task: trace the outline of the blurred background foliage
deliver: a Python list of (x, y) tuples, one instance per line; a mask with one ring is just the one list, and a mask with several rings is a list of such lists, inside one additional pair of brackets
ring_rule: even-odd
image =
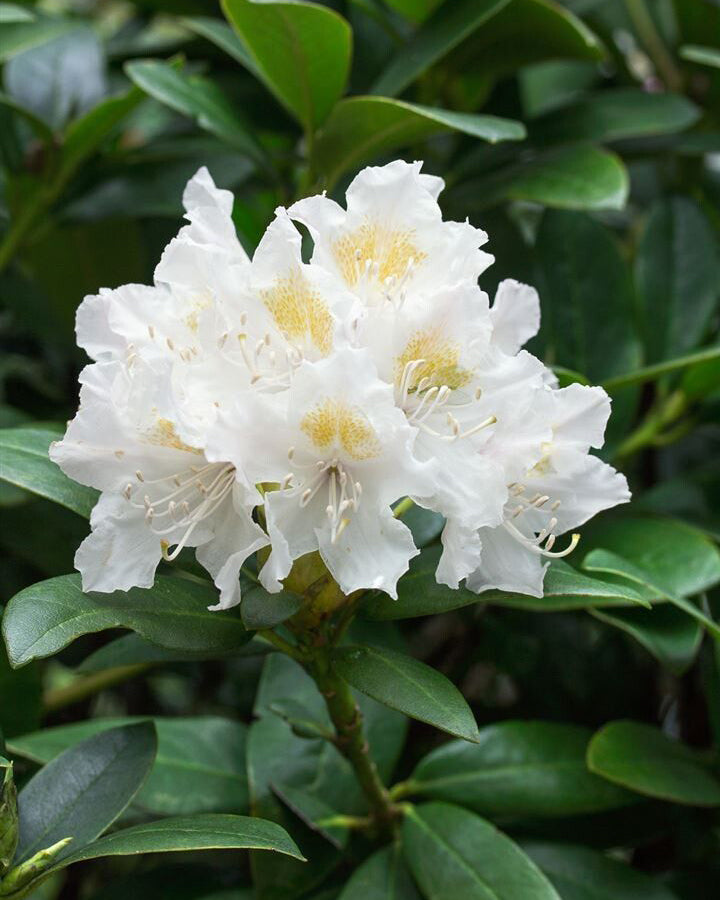
[[(571, 564), (598, 547), (614, 548), (656, 571), (708, 616), (720, 618), (717, 547), (720, 530), (720, 353), (717, 336), (720, 287), (720, 4), (715, 0), (358, 0), (325, 4), (298, 26), (283, 4), (198, 0), (47, 0), (37, 3), (0, 3), (0, 347), (0, 439), (7, 454), (38, 454), (74, 410), (82, 353), (74, 346), (74, 312), (83, 295), (126, 282), (149, 282), (162, 249), (180, 226), (182, 186), (201, 164), (237, 196), (233, 215), (243, 244), (251, 253), (277, 206), (323, 188), (339, 198), (359, 166), (400, 156), (419, 160), (448, 183), (441, 200), (446, 218), (466, 218), (487, 231), (496, 261), (480, 285), (492, 295), (497, 281), (510, 276), (539, 287), (543, 326), (531, 349), (555, 367), (562, 381), (602, 383), (612, 395), (614, 411), (603, 456), (628, 473), (635, 496), (632, 507), (591, 524)], [(502, 596), (439, 615), (368, 627), (444, 671), (462, 688), (481, 724), (506, 719), (547, 719), (598, 728), (611, 719), (631, 718), (656, 725), (716, 758), (720, 741), (720, 654), (693, 620), (667, 605), (649, 624), (644, 612), (565, 598), (560, 590), (548, 603)], [(161, 658), (144, 663), (143, 674), (115, 687), (92, 678), (138, 656), (128, 644), (101, 653), (108, 636), (83, 638), (52, 660), (11, 671), (0, 649), (0, 722), (6, 739), (99, 715), (213, 716), (244, 723), (282, 697), (282, 675), (265, 665), (261, 694), (262, 653), (203, 663)], [(625, 809), (559, 819), (505, 816), (511, 835), (604, 848), (650, 874), (659, 893), (627, 893), (628, 897), (716, 898), (720, 889), (720, 819), (714, 810), (664, 801), (661, 789), (653, 801)], [(72, 554), (88, 528), (81, 515), (43, 498), (42, 484), (25, 491), (21, 473), (0, 484), (3, 603), (29, 583), (72, 571)], [(246, 869), (204, 863), (105, 863), (74, 869), (43, 888), (43, 897), (245, 898)], [(234, 760), (237, 797), (199, 781), (206, 808), (240, 812), (248, 803), (240, 750)], [(438, 738), (428, 727), (413, 722), (396, 774), (404, 778)], [(272, 871), (255, 873), (261, 897), (300, 897), (320, 884), (330, 868), (315, 865), (312, 876), (277, 894)], [(290, 767), (294, 751), (265, 717), (266, 741)], [(43, 757), (28, 751), (17, 770), (21, 781)], [(420, 518), (414, 525), (431, 543), (439, 531)], [(591, 897), (566, 886), (562, 898)], [(244, 730), (216, 740), (244, 742)]]

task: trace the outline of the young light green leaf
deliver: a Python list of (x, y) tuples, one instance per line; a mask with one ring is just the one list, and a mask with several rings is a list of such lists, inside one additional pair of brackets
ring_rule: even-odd
[(708, 66), (715, 68), (720, 68), (720, 50), (716, 48), (697, 45), (687, 44), (679, 48), (679, 53), (680, 57), (690, 62)]
[(524, 126), (518, 121), (493, 116), (464, 113), (413, 104), (384, 97), (357, 96), (341, 100), (332, 111), (319, 136), (316, 148), (318, 166), (327, 176), (327, 183), (332, 186), (343, 173), (384, 153), (446, 131), (458, 131), (491, 143), (522, 140), (526, 134)]
[[(148, 779), (135, 799), (134, 805), (149, 813), (160, 815), (179, 815), (210, 812), (244, 812), (248, 805), (247, 778), (245, 768), (246, 727), (241, 723), (214, 716), (174, 718), (153, 717), (158, 740), (157, 755)], [(12, 738), (9, 743), (14, 754), (45, 764), (69, 748), (92, 736), (106, 732), (111, 729), (149, 720), (136, 717), (95, 719), (79, 723), (51, 728)]]
[(0, 62), (4, 62), (23, 51), (39, 46), (52, 40), (77, 28), (77, 22), (69, 20), (45, 18), (37, 19), (31, 21), (4, 23), (0, 35)]
[(339, 896), (338, 900), (411, 900), (420, 900), (420, 896), (408, 870), (399, 845), (391, 845), (378, 850), (357, 868)]
[(533, 123), (532, 132), (533, 137), (543, 141), (588, 140), (601, 142), (673, 133), (684, 130), (696, 122), (700, 115), (698, 107), (682, 95), (667, 93), (650, 93), (633, 87), (599, 91), (585, 96), (573, 103), (539, 118)]
[(523, 850), (547, 876), (564, 900), (677, 900), (677, 896), (657, 880), (618, 860), (586, 847), (563, 844), (546, 843), (537, 841), (524, 841), (520, 844)]
[(2, 2), (0, 5), (0, 24), (5, 25), (19, 23), (30, 22), (34, 21), (36, 17), (31, 9), (11, 3)]
[(48, 449), (51, 442), (60, 438), (59, 433), (45, 428), (24, 427), (0, 429), (0, 450), (2, 454), (0, 465), (0, 479), (52, 500), (87, 518), (98, 497), (98, 491), (70, 480), (48, 457)]
[(420, 75), (454, 48), (506, 5), (510, 0), (456, 0), (436, 12), (397, 54), (373, 85), (372, 93), (393, 97), (399, 94)]
[(581, 144), (548, 151), (530, 161), (511, 165), (489, 175), (466, 182), (453, 189), (452, 196), (463, 198), (465, 209), (480, 210), (504, 200), (525, 200), (560, 209), (577, 210), (620, 209), (625, 205), (629, 187), (629, 179), (622, 161), (614, 154), (591, 145)]
[(265, 153), (255, 138), (252, 131), (215, 83), (204, 77), (184, 73), (169, 63), (155, 60), (136, 60), (125, 64), (125, 70), (129, 78), (144, 91), (162, 103), (179, 112), (194, 119), (200, 127), (210, 132), (260, 164), (264, 164)]
[(51, 871), (82, 861), (110, 856), (128, 856), (160, 852), (175, 852), (195, 850), (236, 849), (269, 850), (301, 860), (305, 860), (299, 849), (284, 829), (274, 823), (259, 818), (225, 814), (207, 814), (193, 816), (167, 818), (139, 825), (106, 835), (93, 843), (72, 853)]
[(537, 247), (543, 279), (544, 296), (542, 332), (557, 363), (582, 371), (594, 382), (620, 372), (628, 371), (640, 361), (639, 342), (627, 317), (627, 310), (632, 307), (633, 293), (630, 272), (610, 231), (587, 214), (550, 210), (544, 214), (537, 237)]
[(407, 782), (403, 783), (402, 795), (417, 795), (460, 805), (489, 816), (553, 817), (594, 813), (621, 807), (633, 802), (633, 795), (612, 785), (588, 771), (585, 759), (586, 749), (592, 735), (590, 730), (578, 726), (536, 721), (508, 721), (480, 729), (478, 744), (452, 741), (432, 751), (420, 761)]
[(455, 736), (471, 741), (478, 740), (477, 726), (471, 711), (461, 693), (444, 675), (414, 658), (383, 648), (364, 646), (350, 646), (337, 649), (333, 656), (333, 665), (338, 674), (358, 690), (378, 701), (409, 716), (428, 723)]
[(482, 818), (458, 807), (442, 803), (429, 803), (409, 810), (403, 822), (403, 839), (404, 853), (414, 877), (427, 900), (447, 900), (452, 897), (467, 900), (561, 900), (555, 890), (543, 874), (515, 843)]
[(11, 665), (18, 667), (32, 660), (52, 655), (82, 635), (112, 628), (127, 628), (156, 644), (170, 649), (202, 653), (214, 649), (221, 653), (239, 648), (250, 638), (237, 611), (211, 612), (206, 609), (217, 597), (211, 584), (163, 576), (157, 578), (154, 588), (107, 594), (81, 592), (80, 575), (69, 575), (50, 579), (28, 587), (13, 597), (6, 608), (2, 628)]
[(698, 806), (720, 806), (720, 779), (714, 775), (698, 753), (665, 735), (658, 729), (648, 725), (629, 721), (610, 722), (594, 735), (588, 747), (587, 762), (590, 770), (609, 780), (644, 795), (677, 803)]
[(283, 0), (223, 0), (223, 9), (232, 26), (239, 34), (265, 84), (277, 98), (300, 122), (306, 129), (314, 129), (324, 121), (344, 91), (350, 64), (352, 34), (348, 23), (334, 11), (318, 4)]
[(636, 276), (642, 319), (642, 327), (649, 363), (682, 355), (697, 347), (704, 335), (712, 316), (717, 312), (720, 295), (720, 244), (709, 221), (695, 201), (685, 197), (674, 197), (656, 202), (652, 209), (639, 245), (636, 266)]
[[(153, 764), (157, 747), (155, 731), (152, 722), (141, 722), (116, 728), (94, 735), (65, 751), (40, 770), (25, 786), (19, 794), (19, 840), (15, 863), (26, 861), (40, 850), (68, 837), (73, 837), (73, 850), (79, 850), (94, 840), (117, 819), (140, 789)], [(72, 851), (66, 847), (62, 852), (65, 857)]]
[(696, 657), (702, 640), (703, 630), (699, 622), (676, 607), (669, 604), (653, 606), (651, 610), (626, 609), (614, 609), (608, 610), (594, 609), (589, 611), (596, 618), (629, 634), (650, 652), (673, 674), (681, 675), (691, 666)]

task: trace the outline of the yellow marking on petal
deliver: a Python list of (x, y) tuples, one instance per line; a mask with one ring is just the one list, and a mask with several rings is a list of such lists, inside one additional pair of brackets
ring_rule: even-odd
[(199, 325), (199, 317), (201, 312), (209, 307), (212, 301), (211, 297), (209, 295), (202, 296), (195, 300), (190, 311), (183, 319), (184, 323), (191, 332), (197, 333)]
[(202, 451), (185, 444), (176, 433), (174, 425), (170, 420), (163, 418), (159, 418), (151, 430), (146, 433), (146, 439), (153, 444), (193, 453), (200, 454)]
[(380, 223), (366, 220), (360, 227), (338, 239), (333, 245), (333, 252), (344, 279), (351, 286), (355, 285), (363, 272), (368, 259), (377, 266), (377, 278), (381, 283), (390, 277), (400, 278), (405, 274), (411, 260), (416, 264), (426, 258), (427, 254), (419, 250), (414, 242), (415, 230), (396, 230)]
[(333, 319), (327, 305), (299, 271), (293, 271), (286, 278), (278, 279), (273, 288), (261, 293), (264, 304), (271, 314), (277, 326), (291, 340), (308, 338), (323, 356), (328, 355), (332, 349), (333, 337)]
[(301, 422), (301, 429), (318, 448), (325, 450), (337, 444), (354, 460), (363, 460), (377, 456), (380, 451), (380, 445), (375, 432), (364, 413), (358, 408), (345, 404), (338, 400), (326, 399), (305, 415)]
[(425, 361), (414, 369), (409, 391), (414, 391), (421, 380), (427, 379), (426, 388), (446, 386), (454, 390), (467, 385), (472, 377), (472, 372), (460, 366), (460, 347), (443, 334), (440, 328), (436, 327), (415, 332), (409, 340), (403, 353), (395, 359), (394, 378), (396, 386), (400, 386), (404, 371), (408, 363), (421, 359)]

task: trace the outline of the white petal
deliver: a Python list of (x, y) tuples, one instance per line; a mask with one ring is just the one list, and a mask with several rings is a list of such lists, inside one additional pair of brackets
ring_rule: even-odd
[(108, 361), (125, 357), (127, 346), (127, 341), (123, 335), (115, 332), (109, 323), (109, 308), (112, 301), (113, 292), (103, 288), (98, 295), (86, 296), (77, 309), (75, 326), (78, 346), (84, 349), (90, 358), (96, 360)]
[(232, 192), (217, 188), (207, 169), (203, 166), (188, 183), (183, 194), (183, 204), (186, 210), (186, 217), (191, 224), (183, 228), (180, 233), (182, 237), (200, 244), (219, 246), (225, 250), (234, 261), (244, 263), (248, 261), (247, 255), (238, 241), (232, 217), (234, 198)]
[(436, 573), (436, 581), (454, 589), (459, 588), (459, 582), (477, 570), (480, 565), (482, 546), (478, 529), (466, 526), (456, 520), (448, 519), (441, 535), (443, 549)]
[(251, 519), (250, 512), (237, 505), (230, 496), (223, 503), (221, 508), (213, 515), (211, 525), (214, 535), (211, 540), (196, 548), (196, 556), (199, 562), (211, 575), (220, 592), (219, 603), (208, 608), (213, 611), (231, 608), (241, 602), (239, 574), (241, 567), (250, 555), (270, 542), (265, 532)]
[(121, 497), (103, 494), (94, 508), (91, 517), (92, 532), (81, 544), (75, 555), (75, 567), (81, 572), (83, 591), (111, 592), (117, 590), (126, 591), (133, 587), (152, 588), (156, 568), (161, 558), (161, 541), (147, 526), (144, 516), (144, 510), (135, 509)]
[(566, 387), (555, 391), (550, 394), (552, 401), (552, 408), (550, 413), (553, 430), (553, 442), (555, 446), (571, 445), (580, 450), (586, 451), (590, 446), (598, 448), (603, 445), (605, 428), (610, 414), (610, 400), (606, 392), (601, 387), (591, 387), (574, 383)]
[(409, 561), (419, 553), (413, 542), (412, 536), (407, 526), (393, 516), (389, 508), (378, 509), (363, 500), (358, 510), (351, 515), (347, 526), (333, 545), (328, 525), (316, 530), (320, 552), (329, 570), (346, 596), (358, 589), (380, 589), (397, 599), (397, 580), (409, 569)]
[(282, 588), (281, 581), (288, 575), (295, 559), (318, 548), (318, 540), (313, 526), (325, 520), (326, 491), (320, 491), (306, 506), (301, 506), (302, 488), (293, 490), (269, 492), (265, 497), (266, 525), (272, 546), (271, 553), (259, 574), (260, 581), (269, 592), (279, 592)]
[(527, 549), (501, 526), (493, 529), (483, 528), (479, 533), (482, 549), (480, 568), (467, 577), (466, 584), (469, 589), (478, 593), (492, 588), (542, 597), (544, 574), (548, 564), (541, 556)]
[(490, 314), (493, 330), (493, 342), (505, 353), (514, 354), (531, 338), (538, 332), (540, 324), (540, 306), (538, 294), (534, 288), (507, 278), (498, 287)]

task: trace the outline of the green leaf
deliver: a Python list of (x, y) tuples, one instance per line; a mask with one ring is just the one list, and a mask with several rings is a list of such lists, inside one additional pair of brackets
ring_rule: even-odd
[(373, 85), (372, 93), (393, 97), (399, 94), (420, 75), (454, 48), (506, 5), (510, 0), (454, 0), (435, 13), (399, 52)]
[(275, 627), (294, 615), (303, 606), (303, 598), (286, 590), (275, 594), (269, 594), (261, 585), (254, 585), (244, 592), (241, 607), (242, 620), (246, 628), (250, 630), (255, 630)]
[(338, 900), (389, 900), (420, 900), (420, 896), (404, 861), (399, 846), (394, 845), (382, 848), (369, 857), (362, 865), (357, 868), (343, 889)]
[(522, 848), (547, 876), (564, 900), (677, 900), (676, 895), (658, 881), (622, 862), (585, 847), (571, 845), (530, 841), (521, 843)]
[(4, 25), (29, 22), (35, 21), (36, 18), (32, 10), (15, 4), (2, 2), (0, 5), (0, 24)]
[(103, 671), (110, 668), (149, 664), (182, 663), (217, 659), (227, 657), (263, 655), (269, 651), (269, 646), (253, 639), (239, 648), (221, 652), (214, 648), (208, 648), (204, 651), (198, 652), (170, 650), (151, 643), (132, 632), (111, 641), (91, 654), (77, 667), (76, 671), (85, 674)]
[(181, 19), (182, 24), (198, 35), (204, 37), (239, 62), (255, 76), (259, 77), (258, 70), (253, 60), (245, 46), (237, 35), (228, 24), (217, 19), (204, 16), (186, 17)]
[(411, 561), (409, 572), (399, 581), (397, 601), (385, 595), (372, 598), (364, 607), (364, 612), (373, 618), (386, 620), (436, 614), (478, 603), (482, 603), (548, 612), (597, 606), (622, 606), (646, 602), (634, 588), (626, 584), (616, 584), (580, 573), (562, 560), (553, 561), (546, 573), (544, 585), (544, 596), (539, 598), (494, 589), (478, 594), (465, 588), (453, 589), (437, 583), (434, 574), (443, 548), (437, 546), (427, 548)]
[(54, 139), (54, 133), (47, 123), (37, 116), (31, 111), (25, 108), (12, 97), (5, 93), (0, 92), (0, 104), (25, 120), (32, 128), (36, 135), (42, 139), (46, 144), (50, 144)]
[(404, 853), (413, 874), (427, 900), (448, 900), (454, 898), (465, 900), (561, 900), (552, 885), (517, 845), (488, 822), (472, 813), (449, 804), (429, 803), (411, 809), (405, 817), (403, 824)]
[(303, 789), (281, 784), (272, 784), (275, 793), (289, 809), (314, 831), (321, 835), (335, 847), (341, 849), (346, 846), (349, 835), (347, 828), (325, 823), (337, 815), (336, 811), (316, 794)]
[(259, 163), (264, 164), (265, 154), (248, 125), (214, 82), (201, 76), (185, 74), (169, 63), (155, 60), (138, 60), (126, 63), (125, 70), (129, 78), (145, 92), (167, 106), (195, 120), (200, 127), (210, 132)]
[(714, 637), (720, 638), (720, 626), (705, 614), (691, 601), (673, 593), (661, 585), (657, 578), (652, 572), (645, 569), (611, 551), (597, 549), (588, 554), (583, 563), (584, 567), (592, 571), (600, 571), (619, 576), (642, 585), (647, 588), (649, 593), (654, 593), (658, 598), (666, 599), (705, 626)]
[(68, 178), (88, 156), (92, 154), (98, 147), (135, 108), (143, 98), (142, 91), (133, 88), (123, 94), (106, 99), (82, 116), (74, 120), (67, 129), (60, 155), (58, 179), (63, 180)]
[(407, 782), (403, 783), (403, 795), (417, 795), (460, 805), (489, 816), (556, 817), (600, 812), (633, 803), (633, 795), (617, 788), (588, 771), (585, 759), (586, 749), (592, 735), (589, 729), (578, 726), (536, 721), (509, 721), (481, 728), (477, 744), (452, 741), (432, 751), (420, 761)]
[[(119, 817), (140, 789), (153, 764), (157, 746), (154, 726), (150, 721), (112, 729), (90, 737), (62, 753), (44, 767), (28, 782), (19, 795), (20, 836), (15, 863), (23, 862), (39, 851), (67, 837), (73, 837), (72, 850), (78, 850), (93, 841)], [(69, 847), (61, 851), (66, 857), (71, 851)]]
[(674, 197), (660, 201), (653, 206), (639, 245), (636, 266), (636, 275), (648, 361), (654, 362), (682, 355), (695, 348), (702, 340), (711, 318), (717, 310), (720, 297), (720, 244), (710, 223), (696, 202), (688, 197)]
[(679, 53), (680, 57), (690, 62), (709, 66), (715, 68), (720, 68), (720, 50), (715, 48), (696, 45), (687, 44), (679, 48)]
[(338, 674), (358, 690), (378, 701), (409, 716), (423, 721), (451, 734), (473, 742), (478, 739), (477, 725), (470, 709), (459, 691), (444, 675), (414, 658), (383, 648), (364, 646), (351, 646), (338, 648), (333, 655), (333, 665)]
[(633, 307), (633, 292), (629, 268), (623, 259), (612, 235), (604, 226), (586, 214), (561, 211), (547, 211), (542, 218), (536, 243), (542, 274), (543, 317), (541, 333), (556, 363), (584, 372), (593, 383), (630, 369), (640, 360), (639, 343), (628, 318), (628, 311)]
[(545, 141), (588, 140), (601, 142), (674, 133), (689, 127), (700, 117), (700, 110), (684, 96), (666, 92), (653, 94), (633, 87), (600, 91), (585, 96), (575, 102), (535, 120), (532, 127), (532, 136)]
[(300, 122), (306, 129), (313, 129), (322, 123), (344, 91), (350, 64), (352, 35), (348, 23), (334, 11), (318, 4), (277, 0), (223, 0), (222, 6), (226, 16), (243, 41), (264, 83), (277, 98)]
[(39, 665), (31, 665), (18, 672), (10, 668), (4, 645), (0, 641), (0, 708), (2, 712), (0, 718), (0, 754), (3, 747), (3, 735), (7, 740), (14, 735), (39, 727), (42, 714), (41, 702), (42, 692), (42, 673)]
[[(248, 808), (248, 796), (245, 760), (246, 727), (241, 723), (214, 716), (179, 718), (152, 718), (157, 734), (157, 755), (148, 779), (133, 803), (147, 812), (158, 815), (177, 815), (212, 812), (242, 812)], [(51, 728), (10, 739), (9, 744), (14, 754), (44, 764), (88, 737), (106, 732), (110, 729), (149, 720), (130, 717), (117, 719), (93, 719), (85, 722)]]
[(650, 610), (629, 609), (601, 610), (595, 609), (590, 611), (596, 618), (629, 634), (650, 652), (673, 674), (681, 675), (691, 666), (696, 657), (702, 640), (703, 630), (699, 622), (676, 607), (667, 605), (655, 606)]
[(384, 97), (359, 96), (342, 99), (332, 111), (319, 136), (316, 148), (317, 161), (320, 170), (327, 178), (328, 184), (333, 185), (343, 173), (392, 150), (415, 143), (433, 135), (448, 131), (458, 131), (491, 143), (522, 140), (526, 134), (524, 126), (518, 121), (487, 115), (471, 114), (412, 104)]
[[(690, 596), (706, 591), (720, 581), (720, 552), (715, 544), (698, 529), (672, 518), (657, 516), (628, 515), (604, 520), (585, 527), (584, 539), (592, 547), (610, 550), (651, 573), (653, 581), (669, 592), (679, 596)], [(590, 569), (587, 555), (582, 567)]]
[(209, 584), (171, 577), (158, 577), (152, 589), (134, 588), (128, 592), (83, 594), (78, 574), (49, 579), (26, 588), (9, 601), (3, 619), (3, 632), (11, 665), (18, 667), (32, 660), (52, 655), (82, 635), (113, 628), (125, 628), (136, 632), (146, 639), (169, 649), (204, 653), (214, 648), (219, 653), (237, 649), (250, 639), (237, 611), (209, 612), (206, 606), (217, 599), (214, 589)]
[(131, 827), (105, 836), (86, 847), (71, 854), (50, 871), (55, 871), (77, 862), (109, 856), (131, 856), (159, 852), (173, 852), (197, 850), (234, 849), (270, 850), (303, 861), (303, 857), (295, 843), (279, 825), (258, 818), (226, 814), (204, 814), (190, 817), (172, 817)]
[(0, 62), (4, 62), (22, 52), (46, 43), (77, 28), (77, 22), (70, 20), (43, 18), (28, 22), (4, 23), (0, 35)]
[(591, 145), (580, 144), (549, 151), (532, 159), (506, 167), (483, 177), (466, 182), (453, 189), (452, 195), (457, 201), (464, 200), (464, 207), (470, 210), (480, 210), (504, 200), (523, 200), (561, 209), (576, 210), (620, 209), (625, 205), (629, 184), (628, 176), (622, 161), (614, 154)]
[(51, 442), (61, 437), (57, 432), (42, 428), (23, 427), (0, 430), (0, 450), (2, 454), (2, 464), (0, 468), (0, 479), (52, 500), (87, 518), (98, 497), (98, 491), (72, 481), (48, 458), (48, 449)]
[(514, 0), (511, 4), (504, 7), (455, 51), (449, 61), (452, 71), (460, 75), (469, 72), (486, 79), (495, 79), (534, 63), (551, 60), (569, 59), (596, 61), (605, 57), (605, 50), (596, 36), (584, 22), (561, 4), (550, 0)]
[(720, 781), (703, 763), (702, 757), (690, 748), (666, 736), (657, 728), (644, 724), (628, 721), (610, 722), (595, 734), (590, 742), (587, 753), (587, 763), (591, 770), (607, 779), (644, 795), (677, 803), (699, 806), (720, 806)]

